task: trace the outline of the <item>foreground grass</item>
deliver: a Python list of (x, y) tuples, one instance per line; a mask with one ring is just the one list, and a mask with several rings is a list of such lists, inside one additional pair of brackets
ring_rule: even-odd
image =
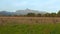
[(60, 24), (7, 24), (5, 25), (0, 25), (0, 34), (60, 34)]

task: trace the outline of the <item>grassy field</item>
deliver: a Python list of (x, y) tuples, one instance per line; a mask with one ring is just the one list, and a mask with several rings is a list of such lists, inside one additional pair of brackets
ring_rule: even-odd
[[(33, 18), (33, 17), (0, 17), (0, 34), (60, 34), (60, 24), (59, 21), (58, 21), (60, 18), (59, 19), (55, 17), (55, 18), (49, 18), (49, 17), (46, 18), (45, 17), (35, 17)], [(44, 21), (46, 19), (46, 22)], [(57, 20), (57, 21), (54, 21), (54, 20)], [(51, 23), (49, 22), (52, 21)], [(53, 23), (56, 22), (56, 23)], [(49, 21), (49, 20), (51, 20)], [(41, 23), (41, 22), (43, 22)], [(47, 22), (47, 23), (46, 23)]]
[(60, 34), (60, 24), (31, 24), (33, 25), (29, 24), (6, 24), (8, 25), (0, 26), (0, 34)]

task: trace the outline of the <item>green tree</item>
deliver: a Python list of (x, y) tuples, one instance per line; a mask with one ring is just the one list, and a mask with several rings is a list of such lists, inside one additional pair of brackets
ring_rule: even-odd
[(28, 13), (27, 16), (29, 16), (34, 17), (35, 15), (35, 13)]
[(57, 17), (57, 14), (55, 13), (51, 13), (51, 17)]
[(42, 16), (44, 17), (50, 17), (50, 13), (47, 13)]
[(40, 12), (38, 15), (37, 13), (37, 17), (41, 17), (41, 16)]
[(60, 9), (57, 14), (58, 17), (60, 17)]

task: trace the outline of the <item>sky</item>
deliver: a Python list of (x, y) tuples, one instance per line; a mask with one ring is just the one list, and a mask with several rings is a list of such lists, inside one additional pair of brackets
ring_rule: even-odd
[(9, 11), (13, 12), (17, 10), (23, 10), (27, 8), (34, 10), (44, 11), (51, 12), (56, 12), (60, 10), (60, 0), (0, 0), (0, 11)]

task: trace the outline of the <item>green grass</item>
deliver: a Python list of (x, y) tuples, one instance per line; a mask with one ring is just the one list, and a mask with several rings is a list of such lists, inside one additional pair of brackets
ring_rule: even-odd
[(60, 24), (29, 24), (31, 25), (27, 24), (5, 24), (7, 25), (2, 26), (4, 25), (0, 25), (0, 34), (60, 34)]

